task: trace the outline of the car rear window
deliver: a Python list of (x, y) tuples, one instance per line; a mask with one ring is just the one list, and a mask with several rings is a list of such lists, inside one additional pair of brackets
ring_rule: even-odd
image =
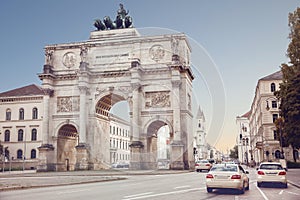
[(277, 164), (262, 164), (260, 167), (260, 169), (273, 170), (283, 170), (282, 166)]
[(210, 170), (213, 171), (224, 171), (233, 172), (237, 172), (237, 166), (230, 166), (226, 165), (228, 166), (215, 166)]

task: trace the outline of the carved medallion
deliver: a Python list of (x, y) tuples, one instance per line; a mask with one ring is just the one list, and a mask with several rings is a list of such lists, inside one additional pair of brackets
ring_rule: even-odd
[(63, 61), (62, 61), (64, 65), (65, 66), (69, 68), (72, 67), (74, 67), (76, 62), (76, 55), (72, 52), (68, 52), (66, 53), (65, 53), (63, 57)]
[(162, 59), (163, 59), (164, 55), (165, 55), (165, 51), (162, 45), (154, 45), (150, 48), (149, 53), (151, 59), (156, 61), (156, 62)]

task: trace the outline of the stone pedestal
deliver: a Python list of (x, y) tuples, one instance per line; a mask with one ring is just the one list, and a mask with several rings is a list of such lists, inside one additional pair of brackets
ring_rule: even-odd
[(179, 142), (174, 142), (170, 145), (171, 147), (170, 169), (177, 170), (182, 170), (184, 169), (183, 154), (183, 149), (184, 145), (183, 145)]
[(77, 146), (76, 147), (76, 159), (75, 170), (88, 170), (88, 148), (87, 144), (83, 143), (81, 143)]
[(39, 161), (37, 167), (37, 171), (40, 172), (52, 171), (56, 171), (56, 165), (54, 162), (54, 148), (52, 144), (44, 144), (40, 147), (38, 147), (39, 153)]
[(131, 154), (130, 169), (138, 170), (140, 169), (144, 169), (141, 162), (142, 150), (144, 146), (142, 142), (140, 141), (131, 141), (133, 142), (129, 145), (131, 149)]

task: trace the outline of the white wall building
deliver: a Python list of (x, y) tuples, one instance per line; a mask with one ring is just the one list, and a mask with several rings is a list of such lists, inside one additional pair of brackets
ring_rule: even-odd
[(250, 135), (249, 120), (248, 118), (250, 114), (250, 112), (248, 112), (244, 114), (244, 115), (236, 117), (237, 133), (236, 141), (238, 148), (238, 159), (241, 163), (248, 164), (251, 160), (251, 152), (250, 139)]

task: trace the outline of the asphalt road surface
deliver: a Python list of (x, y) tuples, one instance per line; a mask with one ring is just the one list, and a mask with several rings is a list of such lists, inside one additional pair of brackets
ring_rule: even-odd
[(5, 191), (0, 193), (0, 200), (7, 200), (72, 200), (77, 199), (94, 200), (133, 200), (137, 199), (156, 200), (176, 200), (180, 199), (187, 200), (203, 200), (208, 199), (237, 200), (241, 199), (254, 200), (296, 200), (300, 199), (300, 189), (290, 184), (289, 184), (287, 189), (270, 185), (259, 188), (256, 185), (256, 178), (255, 171), (251, 170), (249, 175), (250, 179), (250, 190), (245, 192), (245, 194), (241, 194), (237, 191), (231, 190), (216, 190), (212, 193), (206, 193), (205, 178), (206, 172), (195, 172), (175, 174), (149, 175), (143, 175), (125, 176), (129, 179), (117, 181), (83, 184), (63, 186), (46, 187), (30, 189)]

